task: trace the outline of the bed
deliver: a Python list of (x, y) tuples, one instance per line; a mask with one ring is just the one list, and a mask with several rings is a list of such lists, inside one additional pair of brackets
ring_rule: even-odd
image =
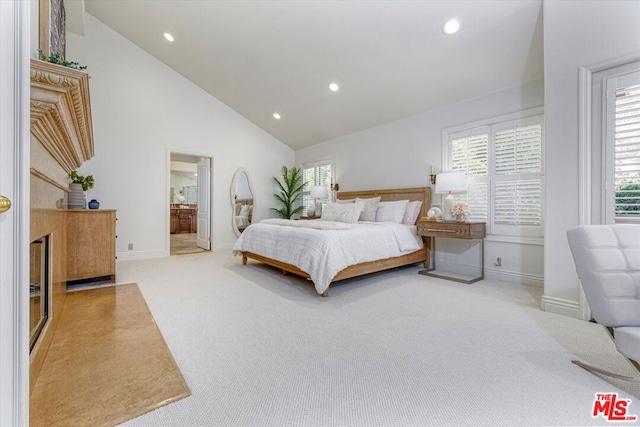
[[(395, 224), (387, 222), (359, 222), (351, 227), (337, 222), (320, 220), (306, 221), (297, 221), (270, 219), (248, 226), (233, 247), (233, 252), (237, 255), (242, 255), (242, 262), (245, 266), (249, 258), (279, 268), (283, 274), (292, 273), (309, 279), (313, 282), (317, 292), (324, 297), (328, 296), (330, 284), (339, 281), (393, 268), (422, 262), (427, 266), (429, 258), (429, 242), (415, 234), (415, 221), (424, 216), (430, 205), (430, 187), (419, 187), (415, 188), (373, 190), (350, 192), (341, 192), (337, 194), (337, 202), (348, 203), (353, 200), (379, 198), (381, 202), (420, 201), (421, 205), (415, 216), (416, 220), (410, 225)], [(296, 252), (295, 262), (287, 262), (292, 257), (281, 251), (288, 248)], [(376, 248), (376, 253), (365, 253), (365, 248)], [(299, 241), (306, 245), (302, 250), (295, 248)], [(363, 256), (376, 258), (358, 261)], [(411, 238), (416, 246), (412, 247)], [(355, 237), (346, 237), (351, 233)], [(325, 244), (325, 239), (331, 242)], [(395, 242), (398, 247), (394, 250)], [(328, 266), (333, 269), (327, 271)]]

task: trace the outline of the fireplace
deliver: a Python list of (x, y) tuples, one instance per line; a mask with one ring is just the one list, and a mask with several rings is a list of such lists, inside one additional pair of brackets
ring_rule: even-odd
[(31, 351), (34, 347), (49, 318), (50, 304), (51, 282), (49, 260), (49, 235), (40, 238), (30, 243), (30, 278), (29, 283), (30, 319), (29, 323), (30, 329), (30, 336), (29, 347)]

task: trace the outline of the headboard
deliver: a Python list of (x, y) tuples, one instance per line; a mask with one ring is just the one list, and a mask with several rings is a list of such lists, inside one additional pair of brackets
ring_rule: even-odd
[(426, 212), (430, 209), (431, 199), (430, 201), (431, 187), (417, 187), (415, 188), (391, 189), (344, 192), (337, 192), (337, 199), (352, 199), (357, 197), (364, 198), (381, 197), (381, 201), (390, 201), (405, 200), (414, 201), (418, 200), (423, 202), (418, 220), (422, 217), (426, 217)]

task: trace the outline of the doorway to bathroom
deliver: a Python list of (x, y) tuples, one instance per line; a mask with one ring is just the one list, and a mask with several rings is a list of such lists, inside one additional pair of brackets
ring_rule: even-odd
[(170, 152), (169, 177), (169, 231), (168, 235), (170, 255), (192, 254), (211, 250), (211, 181), (212, 157), (180, 152)]

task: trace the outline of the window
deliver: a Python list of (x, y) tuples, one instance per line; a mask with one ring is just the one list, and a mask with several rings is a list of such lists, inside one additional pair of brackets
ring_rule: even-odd
[(469, 220), (487, 222), (488, 233), (495, 235), (530, 237), (542, 237), (543, 223), (543, 116), (536, 110), (520, 114), (507, 116), (445, 130), (444, 134), (446, 165), (449, 170), (464, 171), (467, 178), (468, 190), (466, 194), (457, 195), (455, 199), (466, 201), (469, 206)]
[[(302, 215), (306, 217), (308, 208), (316, 201), (310, 197), (310, 191), (312, 186), (326, 186), (329, 190), (332, 182), (332, 162), (328, 159), (319, 161), (307, 163), (302, 166), (303, 172), (303, 179), (305, 183), (303, 190), (302, 197), (303, 211)], [(321, 200), (323, 203), (330, 202), (330, 198)]]
[[(613, 174), (615, 222), (629, 222), (628, 220), (640, 220), (640, 73), (634, 73), (636, 78), (626, 79), (632, 85), (614, 88), (615, 94), (612, 101), (613, 117), (614, 125), (612, 129), (613, 137)], [(615, 83), (626, 83), (623, 79), (615, 78)]]
[(591, 97), (591, 103), (583, 102), (582, 108), (587, 109), (588, 117), (581, 117), (583, 127), (591, 121), (591, 131), (581, 139), (581, 157), (585, 184), (581, 189), (582, 202), (590, 202), (588, 214), (583, 223), (605, 224), (624, 223), (640, 223), (640, 61), (631, 61), (600, 69), (593, 73), (589, 82), (584, 83), (581, 92)]

